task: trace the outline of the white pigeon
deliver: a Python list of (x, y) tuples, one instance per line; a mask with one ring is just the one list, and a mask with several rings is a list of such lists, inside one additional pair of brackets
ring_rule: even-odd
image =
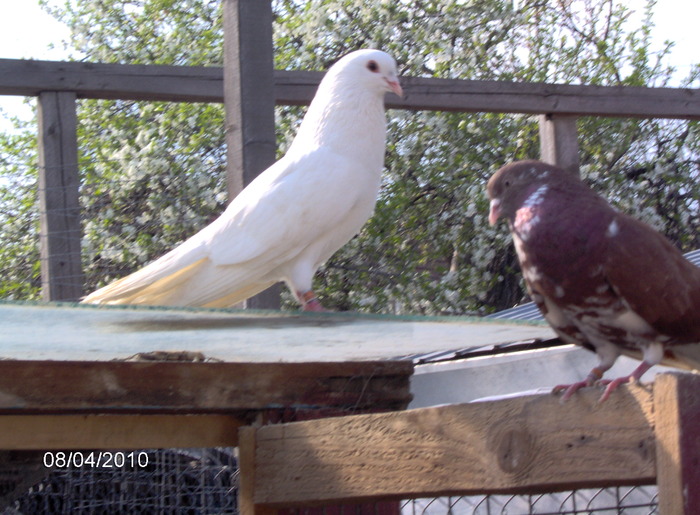
[(286, 155), (258, 176), (234, 199), (218, 219), (165, 255), (132, 274), (93, 292), (83, 299), (83, 303), (226, 307), (234, 305), (279, 281), (285, 281), (305, 311), (325, 310), (312, 291), (312, 279), (319, 266), (357, 233), (373, 213), (380, 185), (386, 144), (385, 93), (392, 92), (402, 96), (394, 59), (382, 50), (365, 49), (348, 54), (335, 63), (326, 73)]

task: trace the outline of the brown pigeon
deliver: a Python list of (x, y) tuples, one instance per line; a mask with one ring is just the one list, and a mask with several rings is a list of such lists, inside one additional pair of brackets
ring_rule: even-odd
[[(700, 269), (692, 264), (663, 236), (647, 225), (616, 210), (587, 186), (574, 174), (540, 161), (519, 161), (504, 166), (490, 178), (487, 188), (490, 204), (489, 222), (494, 225), (500, 217), (507, 219), (528, 291), (545, 318), (564, 342), (577, 344), (596, 352), (600, 362), (583, 381), (569, 385), (555, 386), (554, 392), (564, 391), (563, 400), (569, 399), (579, 388), (596, 384), (607, 384), (601, 402), (620, 384), (639, 379), (651, 367), (660, 363), (687, 369), (700, 369)], [(629, 376), (603, 381), (602, 377), (621, 353), (644, 361)]]

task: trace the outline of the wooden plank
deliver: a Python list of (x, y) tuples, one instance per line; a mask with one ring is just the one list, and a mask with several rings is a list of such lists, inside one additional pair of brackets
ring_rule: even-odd
[(534, 83), (521, 83), (501, 81), (480, 81), (403, 77), (401, 79), (405, 94), (403, 99), (387, 97), (387, 107), (420, 110), (439, 110), (463, 112), (483, 112), (541, 114), (545, 113), (578, 116), (595, 116), (700, 119), (700, 89), (649, 88), (618, 86), (598, 86)]
[(255, 504), (254, 500), (255, 486), (255, 468), (256, 438), (257, 432), (255, 427), (241, 427), (239, 430), (239, 447), (238, 456), (239, 476), (238, 499), (238, 507), (240, 515), (270, 515), (277, 512), (277, 510), (263, 505)]
[(700, 514), (700, 436), (700, 375), (674, 373), (657, 376), (654, 389), (655, 397), (654, 402), (657, 444), (656, 448), (659, 496), (659, 510), (661, 515)]
[[(650, 88), (619, 86), (595, 86), (495, 81), (480, 81), (415, 77), (401, 77), (405, 94), (403, 99), (389, 94), (386, 103), (388, 107), (401, 109), (538, 114), (548, 113), (581, 116), (700, 119), (700, 89), (680, 88)], [(0, 94), (11, 95), (37, 96), (41, 91), (74, 91), (79, 98), (94, 98), (199, 102), (223, 102), (223, 69), (218, 67), (191, 67), (13, 60), (0, 58)], [(324, 73), (317, 71), (293, 71), (277, 70), (274, 74), (275, 83), (274, 94), (277, 105), (308, 105)]]
[(224, 64), (226, 72), (224, 76), (224, 95), (226, 114), (227, 163), (229, 180), (234, 183), (229, 189), (231, 199), (261, 172), (274, 163), (276, 150), (274, 104), (272, 13), (271, 3), (254, 0), (223, 0), (225, 37)]
[(238, 429), (243, 424), (237, 417), (222, 415), (6, 415), (0, 417), (0, 448), (6, 450), (56, 450), (65, 451), (77, 449), (117, 449), (121, 450), (138, 449), (204, 447), (232, 447), (238, 444)]
[[(273, 18), (271, 2), (255, 0), (223, 0), (224, 35), (224, 102), (226, 115), (227, 173), (227, 183), (229, 199), (233, 199), (241, 190), (263, 171), (275, 162), (276, 156), (273, 38), (272, 30)], [(270, 288), (246, 300), (244, 305), (250, 309), (280, 309), (281, 285), (275, 284)]]
[(80, 251), (81, 230), (79, 198), (79, 177), (78, 173), (76, 95), (72, 92), (42, 92), (39, 96), (38, 108), (39, 166), (40, 238), (42, 289), (43, 300), (78, 300), (82, 295), (83, 276)]
[(587, 389), (562, 405), (557, 397), (549, 395), (530, 396), (497, 401), (440, 407), (377, 415), (363, 415), (261, 427), (257, 431), (257, 453), (255, 459), (255, 503), (279, 507), (331, 502), (473, 494), (538, 492), (610, 485), (653, 484), (655, 477), (655, 466), (652, 399), (651, 392), (638, 386), (622, 388), (604, 404), (598, 404), (599, 390)]
[(553, 115), (540, 115), (539, 120), (540, 150), (541, 157), (543, 161), (560, 167), (575, 174), (579, 175), (579, 149), (577, 131), (577, 119), (571, 116)]
[(75, 92), (79, 98), (94, 98), (136, 100), (206, 102), (223, 102), (223, 69), (219, 67), (198, 67), (143, 65), (128, 65), (101, 63), (0, 59), (0, 94), (9, 95), (37, 96), (43, 91), (68, 91)]
[(343, 407), (397, 409), (405, 407), (410, 400), (409, 385), (412, 364), (404, 362), (290, 363), (234, 363), (34, 361), (0, 361), (0, 414), (63, 413), (174, 413), (227, 413), (266, 409), (302, 409)]

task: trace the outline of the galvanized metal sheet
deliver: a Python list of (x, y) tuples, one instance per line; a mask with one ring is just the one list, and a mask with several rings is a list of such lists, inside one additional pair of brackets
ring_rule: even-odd
[(202, 352), (206, 357), (235, 362), (260, 362), (341, 361), (392, 358), (413, 354), (555, 337), (553, 332), (544, 322), (515, 322), (459, 317), (410, 317), (345, 313), (324, 313), (316, 314), (289, 312), (191, 309), (100, 307), (87, 305), (0, 303), (0, 358), (50, 360), (105, 360), (126, 358), (137, 353), (160, 351), (181, 351)]

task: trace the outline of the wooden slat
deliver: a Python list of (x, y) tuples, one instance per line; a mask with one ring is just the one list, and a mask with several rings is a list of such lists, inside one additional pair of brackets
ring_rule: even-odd
[[(224, 92), (226, 119), (227, 185), (229, 199), (235, 198), (241, 190), (263, 171), (276, 161), (273, 36), (272, 32), (273, 20), (272, 7), (270, 1), (248, 0), (223, 0), (224, 37), (224, 65), (227, 72), (224, 77)], [(275, 284), (270, 288), (246, 300), (244, 305), (249, 309), (280, 309), (281, 285)]]
[(239, 474), (238, 503), (238, 507), (240, 515), (271, 515), (278, 511), (262, 505), (255, 504), (254, 500), (255, 486), (255, 464), (256, 442), (257, 430), (253, 427), (241, 427), (239, 431), (239, 452), (238, 456)]
[(649, 88), (614, 86), (594, 86), (536, 83), (520, 83), (500, 81), (478, 81), (404, 77), (400, 79), (406, 93), (404, 99), (400, 100), (396, 97), (387, 97), (387, 106), (392, 107), (421, 110), (439, 110), (465, 112), (485, 112), (539, 114), (558, 114), (578, 116), (595, 116), (700, 119), (700, 89)]
[(89, 98), (207, 102), (223, 102), (223, 69), (219, 67), (198, 67), (139, 65), (129, 65), (98, 63), (0, 59), (0, 94), (11, 95), (37, 96), (43, 91), (71, 91), (76, 93), (79, 98)]
[(539, 120), (540, 152), (541, 159), (546, 162), (560, 167), (574, 174), (579, 174), (579, 148), (577, 134), (577, 119), (571, 116), (551, 115), (540, 115)]
[(148, 362), (0, 361), (0, 413), (11, 414), (88, 412), (93, 413), (169, 413), (176, 412), (199, 413), (226, 413), (265, 409), (349, 408), (400, 409), (410, 401), (409, 384), (413, 364), (404, 362), (290, 363), (216, 363)]
[(662, 375), (657, 378), (654, 389), (655, 398), (654, 402), (657, 444), (656, 448), (659, 495), (659, 510), (662, 515), (692, 515), (700, 512), (700, 375), (675, 373)]
[(654, 483), (655, 473), (652, 397), (650, 391), (636, 387), (622, 388), (604, 404), (598, 404), (599, 390), (581, 392), (562, 406), (558, 398), (550, 395), (531, 396), (498, 401), (440, 407), (377, 415), (363, 415), (261, 427), (257, 431), (255, 466), (255, 503), (277, 507), (313, 503), (509, 492), (533, 492), (593, 486)]
[[(594, 86), (443, 79), (412, 77), (401, 77), (405, 98), (387, 95), (387, 107), (416, 110), (439, 110), (465, 112), (486, 112), (591, 116), (700, 119), (700, 89), (650, 88), (614, 86)], [(79, 98), (95, 98), (200, 102), (223, 102), (223, 69), (216, 67), (195, 67), (130, 65), (0, 59), (0, 94), (36, 96), (42, 91), (74, 91)], [(283, 105), (308, 105), (324, 73), (313, 71), (287, 71), (277, 70), (275, 74), (275, 103)]]
[(139, 449), (237, 446), (238, 442), (238, 429), (244, 422), (232, 416), (220, 415), (6, 415), (0, 417), (0, 448), (4, 450), (59, 450), (64, 451), (76, 449)]
[(81, 297), (84, 280), (81, 264), (81, 232), (79, 197), (79, 187), (80, 181), (78, 172), (76, 96), (74, 92), (43, 92), (39, 95), (38, 110), (39, 187), (41, 268), (42, 274), (42, 291), (44, 299), (48, 301), (61, 300), (76, 301)]

